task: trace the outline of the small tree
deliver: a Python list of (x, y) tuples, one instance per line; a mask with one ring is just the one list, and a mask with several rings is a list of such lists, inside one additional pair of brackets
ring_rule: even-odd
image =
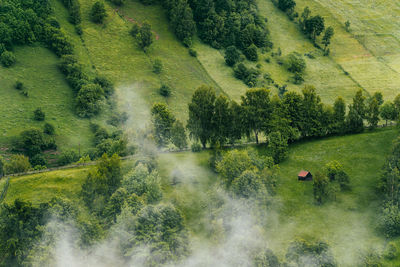
[(34, 112), (34, 119), (38, 121), (44, 121), (45, 117), (45, 113), (43, 112), (41, 108), (37, 108)]
[(238, 49), (234, 46), (230, 46), (226, 49), (225, 54), (225, 61), (228, 66), (234, 66), (240, 59), (240, 53)]
[(351, 25), (350, 21), (347, 20), (345, 23), (345, 28), (348, 33), (350, 31), (350, 27)]
[(55, 129), (53, 125), (49, 123), (45, 123), (43, 132), (46, 134), (50, 135), (54, 135), (55, 133)]
[(151, 111), (154, 127), (155, 135), (155, 139), (158, 145), (161, 147), (167, 144), (170, 140), (172, 127), (175, 121), (176, 120), (174, 116), (165, 104), (161, 103), (155, 103), (152, 108)]
[(253, 44), (252, 44), (244, 50), (244, 53), (247, 59), (253, 61), (257, 61), (258, 59), (257, 47)]
[(0, 60), (4, 67), (10, 67), (15, 64), (16, 60), (16, 59), (15, 55), (11, 52), (10, 51), (6, 51), (2, 53), (0, 57)]
[(280, 132), (273, 132), (269, 134), (268, 139), (268, 149), (275, 163), (277, 164), (279, 163), (287, 157), (288, 153), (288, 143), (286, 139), (282, 136)]
[(77, 98), (77, 112), (79, 116), (84, 117), (91, 117), (99, 113), (101, 109), (101, 102), (104, 98), (104, 92), (101, 86), (97, 84), (86, 84), (80, 89)]
[(291, 13), (296, 5), (296, 2), (293, 0), (278, 0), (278, 8), (285, 12)]
[(325, 27), (324, 24), (324, 20), (321, 16), (317, 15), (310, 18), (305, 21), (305, 30), (307, 34), (309, 34), (310, 37), (315, 44), (316, 38), (316, 37), (320, 35), (323, 31)]
[(165, 97), (169, 97), (171, 94), (171, 88), (167, 85), (162, 85), (159, 90), (160, 95)]
[(380, 112), (381, 117), (386, 121), (386, 126), (388, 125), (388, 121), (393, 121), (397, 119), (397, 115), (395, 107), (393, 103), (389, 101), (386, 101), (382, 106)]
[(331, 41), (331, 37), (332, 38), (334, 34), (334, 30), (332, 26), (329, 26), (325, 31), (324, 35), (322, 39), (322, 44), (324, 45), (324, 49), (326, 56), (327, 54), (327, 49)]
[(367, 120), (371, 128), (376, 128), (379, 121), (379, 114), (380, 114), (378, 101), (377, 100), (376, 98), (373, 98), (369, 101), (366, 114)]
[(173, 125), (172, 129), (171, 130), (171, 141), (177, 148), (182, 150), (183, 149), (187, 147), (187, 138), (183, 124), (179, 121), (177, 119)]
[(155, 59), (154, 63), (153, 64), (153, 72), (157, 74), (160, 74), (162, 72), (163, 66), (162, 61), (159, 59)]
[(286, 66), (289, 71), (293, 73), (303, 73), (306, 68), (306, 63), (304, 59), (300, 54), (296, 52), (293, 52), (289, 54), (286, 59)]
[(142, 26), (140, 27), (139, 28), (137, 33), (135, 36), (137, 40), (140, 47), (144, 50), (152, 44), (154, 40), (154, 38), (153, 34), (151, 30), (151, 26), (148, 22), (144, 22)]
[(319, 172), (315, 173), (315, 174), (313, 178), (313, 190), (314, 198), (317, 204), (321, 204), (325, 201), (328, 196), (329, 193), (328, 190), (329, 181), (327, 177)]
[(93, 6), (90, 13), (92, 21), (96, 23), (103, 23), (104, 19), (108, 16), (107, 15), (104, 3), (100, 1), (96, 1)]

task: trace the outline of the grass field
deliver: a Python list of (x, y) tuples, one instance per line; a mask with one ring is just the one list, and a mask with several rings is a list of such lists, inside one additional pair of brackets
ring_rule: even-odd
[[(16, 47), (14, 52), (17, 58), (17, 64), (11, 68), (6, 68), (0, 67), (0, 91), (1, 95), (0, 102), (0, 111), (2, 115), (0, 118), (0, 145), (3, 152), (10, 144), (10, 139), (29, 127), (43, 128), (44, 123), (49, 122), (55, 126), (57, 137), (57, 143), (61, 150), (67, 148), (77, 148), (80, 143), (82, 148), (86, 148), (91, 145), (89, 125), (88, 120), (78, 118), (74, 113), (74, 105), (73, 94), (57, 67), (58, 58), (51, 52), (44, 48), (37, 46), (31, 47)], [(40, 106), (46, 115), (45, 122), (38, 122), (33, 119), (33, 111)], [(14, 86), (17, 80), (23, 82), (29, 93), (28, 97), (23, 96)]]
[[(340, 259), (343, 266), (352, 266), (353, 262), (346, 262), (359, 253), (361, 249), (378, 248), (384, 243), (375, 231), (376, 216), (379, 203), (375, 191), (384, 161), (390, 150), (392, 141), (398, 134), (397, 130), (384, 130), (375, 132), (341, 137), (333, 137), (318, 141), (312, 141), (300, 143), (291, 146), (288, 159), (281, 163), (277, 194), (279, 201), (277, 215), (272, 213), (273, 221), (268, 227), (267, 232), (271, 238), (273, 246), (280, 247), (297, 236), (313, 236), (326, 240), (332, 245), (335, 255)], [(325, 164), (333, 160), (339, 161), (351, 178), (351, 191), (337, 194), (337, 201), (318, 206), (315, 205), (313, 199), (312, 182), (297, 182), (297, 173), (303, 169), (313, 172), (323, 171)]]

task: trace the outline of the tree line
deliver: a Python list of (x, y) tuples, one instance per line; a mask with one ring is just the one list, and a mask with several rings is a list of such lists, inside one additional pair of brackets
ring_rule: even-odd
[(375, 128), (381, 118), (389, 120), (398, 120), (400, 111), (400, 94), (393, 103), (389, 101), (383, 104), (382, 94), (378, 92), (369, 97), (365, 96), (362, 90), (357, 91), (351, 103), (347, 105), (342, 97), (338, 97), (332, 106), (322, 103), (313, 86), (305, 86), (301, 94), (296, 92), (287, 92), (281, 97), (271, 94), (270, 90), (263, 88), (250, 89), (241, 98), (241, 104), (229, 100), (223, 95), (216, 96), (215, 90), (207, 86), (201, 86), (194, 93), (188, 107), (189, 117), (187, 124), (190, 138), (201, 143), (204, 149), (208, 143), (213, 146), (233, 143), (245, 136), (253, 136), (258, 144), (260, 134), (266, 136), (268, 141), (275, 139), (279, 142), (289, 143), (302, 138), (309, 138), (322, 137), (330, 135), (362, 132), (366, 127)]

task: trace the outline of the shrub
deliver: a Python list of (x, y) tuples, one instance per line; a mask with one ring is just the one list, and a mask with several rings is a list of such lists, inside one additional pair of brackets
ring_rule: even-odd
[(200, 144), (196, 142), (197, 143), (193, 143), (191, 146), (191, 151), (194, 152), (200, 152), (201, 150), (201, 146)]
[(66, 165), (75, 162), (79, 160), (79, 156), (75, 151), (71, 150), (67, 150), (62, 152), (58, 159), (58, 164), (61, 165)]
[(96, 76), (94, 80), (93, 79), (93, 83), (97, 84), (101, 86), (103, 90), (105, 95), (108, 96), (112, 95), (113, 94), (115, 89), (113, 84), (110, 80), (103, 76)]
[(106, 9), (105, 11), (105, 6), (103, 2), (97, 1), (92, 7), (90, 14), (91, 16), (91, 20), (96, 23), (103, 23), (104, 20), (107, 16)]
[(193, 57), (197, 57), (197, 51), (191, 48), (189, 48), (189, 55)]
[(2, 53), (0, 57), (0, 60), (4, 67), (11, 67), (16, 62), (16, 58), (14, 54), (13, 53), (9, 51), (6, 51)]
[(20, 90), (22, 90), (24, 87), (23, 83), (21, 81), (17, 81), (15, 84), (15, 89)]
[(47, 164), (45, 157), (44, 158), (43, 154), (36, 154), (36, 155), (29, 159), (31, 166), (46, 166), (46, 162)]
[(162, 85), (159, 90), (160, 95), (164, 96), (165, 97), (166, 97), (170, 96), (171, 92), (171, 88), (170, 87), (166, 85)]
[(45, 123), (43, 132), (46, 134), (50, 135), (54, 135), (55, 133), (55, 129), (53, 125), (49, 123)]
[(157, 74), (160, 74), (162, 72), (163, 66), (162, 61), (159, 59), (155, 59), (154, 63), (153, 64), (153, 72)]
[(257, 61), (258, 59), (257, 47), (253, 44), (251, 45), (244, 50), (244, 53), (247, 59), (253, 61)]
[(4, 169), (6, 174), (8, 174), (19, 173), (28, 171), (31, 167), (31, 165), (29, 161), (29, 158), (23, 155), (13, 155), (10, 160), (10, 161), (5, 164)]
[(305, 70), (306, 66), (306, 63), (304, 59), (300, 54), (296, 52), (293, 52), (287, 56), (285, 63), (288, 70), (293, 73), (301, 73)]
[(104, 96), (104, 92), (100, 85), (96, 84), (85, 84), (79, 91), (77, 98), (77, 112), (79, 116), (84, 117), (91, 117), (99, 113), (101, 109), (101, 100), (103, 100)]
[(225, 61), (228, 66), (234, 66), (240, 59), (240, 53), (238, 49), (234, 46), (230, 46), (226, 49), (225, 54)]
[(45, 113), (43, 112), (41, 108), (37, 108), (34, 112), (34, 119), (38, 121), (44, 121), (45, 117)]

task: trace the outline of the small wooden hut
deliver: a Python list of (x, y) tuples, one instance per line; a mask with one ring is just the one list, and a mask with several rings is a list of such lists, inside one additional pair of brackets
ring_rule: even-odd
[(312, 179), (312, 175), (309, 171), (301, 170), (298, 174), (298, 180), (301, 181), (311, 181)]

